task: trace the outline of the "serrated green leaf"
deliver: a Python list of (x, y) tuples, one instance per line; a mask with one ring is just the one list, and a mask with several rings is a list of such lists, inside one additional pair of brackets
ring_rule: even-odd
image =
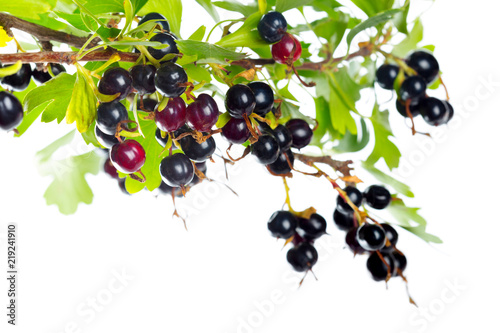
[(238, 12), (247, 17), (253, 14), (258, 11), (258, 7), (255, 3), (253, 4), (245, 5), (240, 2), (241, 1), (233, 0), (227, 0), (225, 1), (217, 1), (213, 2), (213, 5), (218, 7), (229, 11)]
[(2, 0), (1, 4), (0, 11), (9, 13), (14, 16), (21, 18), (39, 19), (41, 17), (38, 15), (45, 13), (49, 11), (54, 7), (50, 1), (44, 0), (18, 0), (12, 1)]
[(216, 23), (220, 22), (220, 18), (218, 13), (212, 1), (208, 0), (196, 0), (196, 2), (200, 5), (206, 10)]
[(370, 17), (371, 17), (383, 11), (385, 11), (393, 7), (394, 3), (394, 0), (352, 0), (350, 1), (356, 5), (356, 6), (362, 10)]
[(260, 36), (256, 28), (261, 16), (260, 11), (248, 16), (242, 26), (234, 32), (230, 34), (225, 36), (218, 42), (215, 44), (225, 47), (246, 47), (253, 48), (266, 47), (270, 47)]
[(360, 121), (361, 127), (361, 131), (356, 134), (353, 134), (349, 131), (345, 133), (344, 137), (340, 139), (338, 145), (332, 148), (335, 151), (341, 153), (353, 152), (357, 152), (361, 150), (366, 147), (370, 140), (370, 133), (367, 127), (366, 122), (362, 117)]
[(413, 27), (410, 33), (397, 45), (393, 49), (391, 53), (395, 56), (400, 57), (405, 57), (411, 51), (417, 49), (417, 45), (423, 38), (423, 26), (419, 18), (415, 22)]
[(205, 35), (206, 29), (206, 27), (205, 26), (201, 26), (187, 39), (197, 41), (202, 41)]
[(353, 134), (357, 134), (357, 127), (354, 119), (350, 111), (356, 112), (355, 103), (360, 97), (360, 91), (361, 87), (352, 80), (349, 76), (346, 68), (342, 67), (336, 73), (330, 73), (329, 85), (330, 89), (328, 100), (330, 109), (330, 116), (332, 123), (334, 129), (343, 135), (348, 131)]
[(245, 58), (247, 54), (238, 53), (224, 48), (220, 46), (204, 42), (189, 40), (178, 40), (176, 42), (179, 49), (182, 53), (191, 56), (197, 56), (197, 63), (213, 63), (226, 64), (230, 60), (237, 60)]
[(383, 183), (390, 186), (399, 193), (408, 197), (413, 198), (414, 196), (413, 192), (410, 189), (410, 187), (381, 171), (372, 165), (365, 162), (363, 162), (362, 167), (370, 173), (377, 179)]
[(322, 146), (322, 140), (326, 134), (334, 131), (330, 117), (329, 105), (325, 98), (321, 96), (317, 97), (319, 98), (315, 98), (315, 105), (316, 115), (315, 117), (318, 123), (318, 126), (314, 134), (311, 144), (315, 145)]
[(84, 22), (80, 14), (70, 14), (58, 11), (56, 11), (55, 14), (67, 22), (74, 27), (78, 29), (86, 32), (90, 32), (90, 31)]
[(203, 65), (197, 64), (188, 64), (183, 66), (184, 69), (188, 75), (188, 77), (195, 81), (199, 82), (204, 81), (208, 83), (211, 81), (211, 77), (210, 73), (207, 68), (206, 69)]
[[(64, 118), (71, 98), (76, 77), (66, 73), (61, 73), (44, 84), (30, 91), (25, 97), (23, 101), (24, 109), (28, 116), (36, 109), (35, 115), (31, 116), (28, 121), (34, 121), (43, 111), (42, 120), (44, 122), (50, 122), (57, 119), (59, 124)], [(22, 124), (20, 134), (24, 133), (31, 124)]]
[(348, 34), (346, 38), (347, 44), (349, 46), (356, 35), (361, 32), (369, 28), (374, 27), (387, 22), (394, 17), (395, 14), (401, 12), (401, 9), (391, 9), (371, 17), (355, 26)]
[(96, 116), (96, 107), (97, 101), (92, 88), (88, 83), (84, 73), (79, 69), (78, 69), (71, 97), (66, 113), (66, 122), (70, 124), (76, 121), (76, 126), (79, 132), (82, 133), (87, 131), (94, 120)]
[(311, 4), (313, 0), (277, 0), (276, 3), (276, 11), (280, 12), (284, 12), (291, 9)]
[(182, 0), (149, 0), (142, 8), (139, 12), (139, 15), (144, 15), (151, 12), (157, 12), (165, 16), (169, 23), (171, 31), (179, 37), (180, 37), (180, 30), (182, 15)]

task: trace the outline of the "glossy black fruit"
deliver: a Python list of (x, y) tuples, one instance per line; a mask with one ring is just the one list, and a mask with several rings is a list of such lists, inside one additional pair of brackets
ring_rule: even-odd
[(271, 133), (276, 139), (277, 140), (281, 150), (287, 150), (292, 147), (293, 140), (292, 136), (290, 132), (285, 126), (280, 124), (273, 130), (271, 130)]
[(116, 100), (108, 103), (101, 103), (97, 109), (97, 118), (96, 123), (100, 130), (104, 133), (110, 135), (115, 135), (118, 123), (125, 120), (128, 120), (128, 113), (124, 105)]
[(285, 175), (291, 172), (294, 162), (294, 158), (293, 154), (290, 149), (286, 151), (281, 151), (276, 161), (272, 163), (267, 165), (267, 166), (272, 173), (276, 175)]
[(386, 236), (383, 228), (375, 224), (370, 224), (366, 223), (358, 228), (357, 235), (357, 240), (361, 247), (368, 251), (375, 251), (380, 249), (385, 246)]
[(161, 132), (161, 131), (158, 127), (155, 133), (155, 137), (158, 143), (163, 147), (164, 147), (167, 145), (169, 138), (169, 134), (167, 133), (165, 133), (165, 137), (162, 137)]
[(391, 203), (392, 199), (390, 192), (384, 187), (379, 185), (372, 185), (366, 189), (363, 195), (367, 204), (371, 207), (375, 209), (383, 209), (387, 207)]
[(421, 76), (415, 75), (417, 76), (411, 76), (405, 79), (401, 85), (399, 92), (399, 94), (401, 101), (405, 102), (408, 100), (417, 100), (424, 97), (427, 86), (425, 80)]
[(381, 88), (388, 90), (393, 90), (394, 88), (394, 83), (399, 73), (400, 67), (392, 64), (384, 64), (377, 69), (376, 74), (376, 79)]
[(122, 68), (118, 67), (114, 67), (106, 70), (98, 84), (98, 88), (99, 92), (105, 95), (110, 95), (119, 94), (116, 100), (121, 100), (127, 97), (127, 95), (131, 92), (132, 86), (132, 78), (129, 72)]
[(392, 255), (387, 253), (383, 253), (382, 255), (387, 264), (387, 265), (382, 261), (377, 252), (373, 252), (369, 257), (367, 261), (367, 269), (371, 274), (372, 278), (376, 281), (385, 281), (389, 274), (393, 275), (395, 265), (394, 260)]
[(318, 254), (316, 249), (309, 243), (305, 242), (300, 244), (296, 247), (290, 249), (287, 253), (287, 261), (291, 264), (294, 269), (299, 272), (303, 272), (311, 269), (316, 263), (318, 259)]
[(422, 100), (419, 104), (419, 109), (420, 113), (425, 121), (430, 125), (437, 126), (445, 124), (449, 119), (449, 109), (444, 101), (438, 99), (433, 97), (429, 97)]
[(150, 94), (155, 92), (156, 90), (154, 82), (154, 78), (156, 73), (156, 68), (152, 65), (137, 65), (132, 67), (129, 71), (132, 79), (132, 87), (140, 94)]
[(138, 24), (139, 25), (143, 24), (149, 21), (154, 20), (159, 24), (160, 24), (163, 30), (169, 31), (170, 29), (169, 24), (165, 17), (164, 16), (160, 14), (155, 12), (151, 12), (142, 17)]
[(352, 252), (356, 255), (365, 253), (366, 251), (359, 243), (356, 236), (357, 234), (358, 227), (352, 227), (347, 233), (345, 239), (346, 244), (347, 244)]
[[(159, 42), (165, 46), (161, 49), (157, 49), (152, 47), (148, 47), (148, 51), (155, 59), (160, 60), (168, 54), (179, 54), (179, 49), (178, 51), (177, 45), (175, 41), (177, 38), (172, 34), (164, 32), (166, 33), (159, 33), (155, 35), (149, 40), (155, 42)], [(170, 62), (175, 62), (177, 59), (177, 55), (171, 59), (166, 60)]]
[(18, 72), (12, 75), (7, 76), (2, 78), (1, 81), (2, 84), (5, 88), (16, 91), (21, 91), (25, 90), (28, 86), (30, 82), (32, 74), (32, 70), (30, 64), (23, 64)]
[(193, 163), (185, 154), (177, 153), (166, 157), (161, 161), (160, 166), (160, 173), (163, 180), (167, 184), (172, 187), (178, 187), (183, 186), (189, 184), (192, 180), (194, 176), (194, 170)]
[[(394, 260), (394, 267), (395, 267), (394, 271), (394, 275), (401, 275), (398, 273), (400, 272), (403, 273), (407, 266), (407, 260), (406, 256), (402, 253), (398, 251), (393, 251), (392, 254), (392, 256)], [(398, 271), (399, 268), (399, 272)]]
[(266, 134), (259, 136), (258, 141), (251, 145), (252, 153), (256, 158), (259, 163), (264, 164), (269, 164), (273, 163), (277, 160), (280, 153), (279, 145), (277, 141), (273, 136)]
[(282, 239), (287, 239), (294, 235), (296, 227), (297, 227), (298, 223), (297, 217), (293, 213), (286, 211), (280, 210), (282, 211), (276, 211), (270, 218), (268, 222), (268, 229), (271, 233), (273, 237), (284, 238)]
[(245, 142), (249, 139), (251, 134), (246, 123), (244, 119), (231, 118), (222, 129), (221, 135), (228, 141), (233, 144), (241, 144)]
[(188, 78), (186, 73), (184, 69), (180, 66), (171, 62), (167, 62), (160, 67), (157, 71), (155, 77), (155, 84), (156, 88), (163, 96), (171, 98), (178, 97), (184, 93), (186, 89), (186, 85)]
[(311, 141), (313, 136), (313, 132), (309, 126), (307, 122), (301, 119), (291, 119), (286, 123), (286, 127), (289, 131), (292, 137), (292, 147), (300, 149), (308, 145)]
[(259, 116), (264, 117), (273, 108), (274, 102), (274, 94), (272, 88), (268, 84), (259, 81), (255, 81), (248, 84), (247, 86), (251, 89), (254, 94), (256, 103), (253, 112)]
[[(344, 190), (349, 198), (355, 206), (359, 207), (361, 205), (363, 197), (362, 193), (356, 188), (352, 186), (347, 186), (349, 187), (344, 188)], [(341, 208), (343, 211), (348, 212), (353, 212), (353, 209), (345, 202), (343, 198), (339, 195), (337, 198), (337, 206)]]
[[(412, 117), (416, 117), (416, 116), (420, 115), (419, 106), (419, 102), (418, 100), (416, 101), (411, 101), (409, 107)], [(408, 117), (406, 110), (406, 107), (405, 102), (403, 102), (398, 99), (396, 99), (396, 106), (397, 110), (402, 116), (407, 117)]]
[(281, 40), (287, 30), (287, 22), (283, 15), (279, 12), (273, 11), (263, 15), (257, 26), (259, 34), (267, 43), (275, 43)]
[(446, 123), (447, 123), (453, 118), (454, 114), (454, 109), (452, 105), (447, 101), (444, 101), (446, 105), (448, 108), (448, 116), (446, 118)]
[(141, 103), (139, 99), (137, 102), (137, 110), (145, 111), (148, 112), (152, 112), (155, 110), (158, 103), (156, 100), (149, 98), (144, 98), (143, 101), (143, 106), (141, 109)]
[(298, 227), (297, 231), (302, 238), (309, 240), (313, 240), (318, 238), (326, 233), (327, 221), (320, 215), (315, 213), (310, 216), (309, 219), (300, 218), (299, 220)]
[[(95, 126), (95, 135), (98, 142), (104, 147), (110, 149), (116, 144), (120, 142), (119, 141), (115, 136), (114, 134), (110, 135), (107, 134), (101, 131), (98, 126)], [(122, 141), (126, 138), (122, 137)]]
[(0, 128), (6, 131), (12, 130), (18, 126), (22, 122), (23, 116), (23, 107), (19, 100), (12, 94), (5, 91), (0, 91)]
[[(32, 73), (32, 74), (34, 81), (38, 83), (38, 84), (42, 84), (52, 79), (52, 77), (47, 68), (47, 71), (42, 71), (35, 68)], [(67, 72), (63, 65), (55, 63), (49, 63), (47, 67), (50, 67), (51, 70), (53, 75), (56, 76), (63, 72)]]
[[(192, 136), (189, 135), (179, 140), (180, 145), (182, 150), (187, 157), (193, 161), (198, 163), (203, 162), (210, 158), (214, 154), (216, 147), (215, 139), (211, 136), (202, 143), (198, 143)], [(208, 133), (204, 133), (205, 135)]]
[(390, 225), (386, 223), (382, 224), (381, 225), (384, 230), (386, 237), (386, 239), (390, 242), (390, 246), (384, 245), (384, 246), (381, 250), (381, 251), (386, 252), (392, 251), (393, 249), (396, 245), (398, 241), (398, 234), (396, 230)]
[(253, 112), (256, 102), (255, 96), (252, 90), (248, 86), (241, 84), (237, 84), (228, 89), (226, 95), (225, 104), (227, 110), (232, 117), (241, 119), (245, 113), (248, 116)]
[(439, 66), (438, 62), (434, 56), (430, 53), (425, 51), (415, 51), (408, 56), (406, 60), (407, 65), (412, 68), (428, 83), (429, 83), (435, 80), (439, 74)]
[(355, 215), (353, 211), (349, 212), (345, 212), (345, 211), (341, 209), (337, 209), (334, 211), (333, 218), (334, 222), (337, 227), (341, 230), (346, 231), (350, 230), (354, 227), (355, 223)]

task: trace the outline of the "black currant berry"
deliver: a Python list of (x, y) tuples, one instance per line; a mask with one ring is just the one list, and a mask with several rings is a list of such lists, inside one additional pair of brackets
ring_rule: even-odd
[(272, 45), (271, 50), (273, 59), (277, 62), (283, 64), (288, 64), (288, 63), (292, 64), (300, 58), (302, 52), (302, 48), (301, 44), (295, 37), (290, 34), (285, 34), (282, 38), (278, 43)]
[(143, 105), (141, 109), (141, 102), (139, 99), (137, 102), (137, 110), (139, 110), (149, 112), (153, 112), (158, 104), (159, 103), (155, 100), (150, 98), (144, 98), (143, 101)]
[(105, 71), (101, 79), (98, 84), (98, 88), (99, 92), (105, 95), (113, 95), (119, 93), (117, 100), (121, 100), (126, 98), (131, 91), (132, 87), (132, 77), (128, 71), (120, 67), (115, 67), (109, 69)]
[(2, 85), (6, 88), (12, 90), (17, 91), (21, 91), (25, 90), (28, 86), (30, 82), (32, 74), (32, 70), (30, 64), (23, 64), (18, 72), (14, 74), (7, 76), (3, 77), (1, 80)]
[(292, 136), (289, 130), (285, 126), (280, 124), (273, 130), (271, 130), (271, 133), (276, 139), (277, 140), (281, 150), (287, 150), (292, 147), (293, 140)]
[(359, 254), (363, 254), (367, 251), (359, 244), (356, 236), (357, 234), (358, 227), (352, 227), (346, 234), (345, 241), (347, 245), (348, 245), (350, 249), (355, 255)]
[(333, 219), (335, 224), (340, 230), (347, 231), (353, 228), (355, 224), (355, 219), (356, 219), (355, 215), (353, 211), (349, 212), (345, 212), (345, 211), (340, 209), (336, 209), (333, 215)]
[(272, 88), (268, 84), (259, 81), (255, 81), (248, 84), (247, 86), (251, 89), (254, 94), (256, 103), (253, 112), (258, 115), (264, 117), (273, 108), (274, 104), (274, 94)]
[[(95, 126), (95, 135), (98, 142), (104, 147), (110, 149), (116, 144), (120, 142), (119, 141), (114, 134), (110, 135), (107, 134), (101, 131), (98, 126)], [(122, 141), (126, 138), (122, 137)]]
[(260, 37), (268, 43), (276, 43), (282, 39), (287, 30), (287, 22), (283, 15), (279, 12), (273, 11), (262, 16), (257, 27)]
[(384, 252), (389, 252), (393, 250), (393, 249), (396, 245), (398, 241), (398, 234), (396, 230), (390, 225), (386, 223), (382, 224), (381, 225), (384, 230), (386, 237), (386, 239), (390, 242), (390, 246), (384, 245), (384, 247), (380, 250)]
[[(195, 163), (196, 170), (197, 168), (201, 173), (206, 174), (207, 170), (207, 167), (206, 162), (199, 162)], [(201, 182), (202, 181), (198, 176), (195, 170), (195, 173), (193, 179), (189, 184), (189, 185), (193, 186)]]
[[(161, 49), (157, 49), (152, 47), (148, 47), (148, 51), (155, 59), (160, 60), (168, 54), (173, 54), (175, 55), (180, 54), (175, 41), (177, 38), (173, 35), (169, 33), (157, 33), (149, 40), (155, 42), (153, 41), (159, 42), (165, 46)], [(166, 61), (175, 62), (177, 59), (177, 55), (171, 59)]]
[(287, 122), (285, 126), (289, 131), (292, 137), (292, 147), (299, 149), (307, 146), (311, 141), (313, 136), (313, 132), (309, 126), (307, 122), (301, 119), (292, 119)]
[(264, 164), (269, 164), (273, 163), (277, 160), (280, 153), (279, 145), (276, 139), (272, 135), (264, 134), (259, 137), (258, 141), (251, 145), (252, 153), (256, 158), (259, 163)]
[(400, 68), (398, 66), (391, 64), (384, 64), (377, 69), (376, 74), (376, 79), (381, 88), (388, 90), (393, 90), (394, 88), (394, 83), (399, 73)]
[(373, 251), (380, 250), (385, 245), (386, 237), (385, 233), (383, 228), (375, 224), (370, 224), (366, 223), (359, 227), (356, 235), (358, 243), (366, 250), (369, 251)]
[[(418, 100), (416, 101), (411, 101), (409, 107), (412, 117), (416, 117), (416, 116), (420, 115), (419, 106), (419, 102)], [(408, 117), (406, 110), (406, 104), (398, 99), (396, 99), (396, 106), (397, 110), (402, 116), (407, 117)]]
[(177, 153), (166, 157), (161, 161), (160, 166), (160, 173), (163, 180), (167, 184), (172, 187), (178, 187), (183, 186), (189, 184), (192, 180), (194, 176), (194, 169), (193, 164), (189, 158), (185, 154)]
[(144, 149), (137, 141), (133, 140), (126, 140), (113, 146), (110, 152), (110, 158), (117, 170), (127, 174), (136, 172), (144, 165), (146, 158), (146, 154)]
[(386, 263), (382, 261), (377, 252), (373, 252), (369, 257), (367, 261), (367, 269), (371, 274), (372, 278), (376, 281), (385, 281), (389, 274), (393, 275), (394, 267), (395, 267), (394, 260), (392, 255), (387, 253), (383, 253), (382, 255)]
[(267, 165), (267, 166), (272, 173), (276, 175), (284, 175), (289, 174), (292, 170), (292, 169), (294, 162), (294, 158), (293, 154), (290, 149), (286, 151), (281, 151), (276, 161), (272, 163)]
[[(52, 79), (52, 77), (47, 68), (47, 71), (37, 70), (39, 69), (35, 68), (32, 73), (33, 78), (36, 83), (41, 84), (42, 84)], [(46, 66), (49, 67), (49, 65), (53, 75), (56, 76), (63, 72), (67, 72), (63, 65), (55, 63), (50, 63)]]
[(387, 207), (391, 203), (392, 199), (390, 192), (384, 187), (379, 185), (372, 185), (365, 190), (363, 194), (367, 204), (371, 207), (375, 209), (383, 209)]
[(22, 121), (24, 113), (23, 112), (23, 107), (19, 100), (12, 94), (8, 92), (2, 91), (0, 93), (0, 128), (6, 131), (9, 131), (17, 127)]
[(408, 100), (417, 100), (423, 97), (425, 93), (427, 86), (425, 80), (421, 76), (415, 75), (417, 76), (411, 76), (405, 79), (401, 85), (399, 92), (400, 97), (401, 101), (405, 102)]
[(180, 145), (182, 150), (187, 157), (193, 161), (198, 163), (203, 162), (210, 158), (214, 154), (216, 147), (215, 139), (211, 136), (202, 143), (198, 143), (195, 138), (189, 135), (179, 140)]
[(448, 116), (446, 118), (446, 123), (447, 123), (453, 118), (454, 114), (454, 109), (452, 105), (447, 101), (446, 100), (444, 101), (446, 105), (448, 108)]
[(288, 211), (276, 211), (270, 218), (268, 222), (268, 229), (271, 233), (273, 237), (287, 239), (294, 235), (295, 231), (297, 227), (298, 223), (297, 217), (292, 213)]
[[(352, 186), (347, 186), (349, 187), (344, 188), (344, 190), (349, 198), (355, 206), (359, 207), (361, 205), (363, 197), (362, 193), (356, 188)], [(337, 206), (341, 208), (343, 211), (348, 212), (353, 212), (353, 210), (341, 196), (339, 195), (337, 198)]]
[(186, 85), (188, 78), (186, 73), (184, 69), (180, 66), (171, 62), (167, 62), (160, 67), (157, 71), (155, 75), (155, 84), (156, 88), (163, 96), (171, 98), (178, 97), (184, 93), (186, 89)]
[(125, 120), (128, 120), (128, 113), (124, 105), (116, 100), (108, 103), (101, 103), (97, 109), (97, 118), (96, 123), (100, 130), (104, 133), (110, 135), (115, 135), (118, 123)]
[(233, 144), (241, 144), (245, 142), (249, 139), (251, 134), (246, 123), (247, 122), (243, 119), (232, 118), (223, 126), (221, 135), (229, 142)]
[(287, 253), (287, 261), (291, 264), (295, 271), (299, 272), (303, 272), (311, 269), (316, 263), (318, 259), (318, 255), (317, 251), (314, 246), (306, 242), (304, 242), (296, 247), (290, 249)]
[(430, 83), (436, 79), (439, 74), (439, 66), (438, 62), (434, 56), (430, 53), (425, 51), (415, 51), (408, 56), (406, 60), (407, 65), (415, 70), (427, 83)]
[(407, 266), (407, 259), (405, 255), (399, 251), (393, 251), (392, 254), (392, 256), (394, 260), (394, 267), (395, 267), (394, 271), (394, 275), (400, 275), (399, 272), (400, 272), (403, 273)]
[(422, 100), (419, 104), (419, 109), (420, 113), (425, 121), (429, 124), (435, 126), (443, 125), (448, 121), (449, 113), (449, 109), (446, 104), (446, 103), (436, 98), (432, 97), (429, 97)]
[(155, 137), (158, 143), (163, 147), (164, 147), (167, 145), (169, 138), (169, 137), (168, 133), (165, 133), (165, 137), (162, 137), (161, 131), (158, 127), (155, 133)]
[(309, 219), (300, 218), (298, 225), (298, 234), (305, 239), (309, 240), (313, 240), (318, 238), (326, 233), (327, 221), (320, 215), (315, 213), (310, 216)]
[(119, 187), (123, 194), (128, 195), (132, 195), (128, 191), (125, 184), (126, 180), (126, 178), (120, 178), (119, 177), (118, 182)]
[(155, 110), (155, 120), (157, 127), (161, 130), (165, 132), (172, 132), (177, 130), (181, 127), (186, 123), (186, 105), (183, 99), (179, 97), (170, 98), (166, 106), (163, 110)]
[(197, 98), (195, 102), (191, 103), (187, 108), (186, 113), (186, 118), (187, 122), (192, 129), (202, 132), (206, 131), (210, 131), (212, 127), (216, 124), (219, 116), (219, 110), (216, 102), (210, 95), (206, 94), (200, 94)]
[(130, 71), (130, 75), (132, 79), (132, 86), (140, 95), (154, 93), (156, 90), (154, 82), (154, 78), (156, 73), (156, 68), (152, 65), (137, 65), (132, 67), (129, 71)]
[(119, 177), (117, 170), (111, 161), (110, 158), (107, 158), (104, 164), (104, 171), (111, 177), (115, 179), (118, 179)]
[(245, 113), (248, 117), (252, 113), (256, 104), (255, 96), (251, 88), (245, 85), (241, 84), (236, 84), (229, 89), (226, 94), (225, 105), (227, 110), (232, 117), (241, 119)]
[(169, 24), (165, 17), (164, 16), (160, 14), (155, 12), (151, 12), (142, 17), (138, 24), (139, 25), (143, 24), (149, 21), (154, 20), (159, 24), (161, 25), (163, 31), (164, 30), (169, 31), (170, 29)]

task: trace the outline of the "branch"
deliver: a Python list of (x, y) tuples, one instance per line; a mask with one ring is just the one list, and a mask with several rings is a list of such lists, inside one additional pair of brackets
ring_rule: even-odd
[(354, 162), (352, 160), (342, 161), (338, 161), (333, 159), (329, 156), (312, 156), (294, 153), (294, 157), (299, 160), (305, 164), (310, 166), (315, 163), (319, 163), (328, 165), (338, 172), (342, 173), (344, 177), (351, 176), (350, 171), (354, 169), (348, 166)]
[[(0, 13), (0, 26), (3, 26), (7, 33), (12, 37), (13, 35), (10, 29), (13, 28), (26, 32), (37, 38), (41, 42), (50, 41), (54, 41), (67, 44), (80, 49), (87, 41), (89, 37), (80, 37), (63, 32), (50, 29), (43, 26), (26, 21), (5, 13)], [(95, 46), (98, 40), (96, 38), (93, 42), (89, 43), (88, 48)]]
[[(24, 63), (63, 63), (72, 64), (76, 62), (77, 52), (37, 52), (35, 53), (24, 53), (4, 54), (0, 54), (0, 62), (3, 64), (12, 64), (21, 61)], [(111, 48), (104, 51), (94, 51), (89, 53), (78, 61), (107, 61), (113, 54), (119, 54), (121, 62), (136, 62), (140, 55), (140, 53), (135, 53), (121, 52)]]

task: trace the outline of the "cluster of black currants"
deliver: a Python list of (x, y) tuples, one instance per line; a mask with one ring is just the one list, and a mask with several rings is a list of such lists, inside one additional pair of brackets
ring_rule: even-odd
[(318, 260), (318, 253), (313, 245), (314, 241), (326, 233), (327, 222), (322, 216), (316, 213), (311, 214), (308, 219), (296, 215), (289, 211), (280, 210), (274, 213), (271, 217), (268, 223), (268, 228), (273, 237), (290, 240), (293, 246), (287, 253), (287, 260), (297, 272), (303, 272), (311, 270)]
[[(12, 91), (23, 91), (28, 87), (32, 77), (36, 84), (43, 84), (48, 81), (54, 76), (66, 71), (62, 65), (49, 63), (45, 66), (37, 67), (33, 70), (30, 64), (23, 64), (17, 73), (3, 77), (0, 82), (5, 89)], [(24, 116), (22, 103), (11, 93), (3, 90), (0, 94), (0, 129), (7, 131), (14, 130), (22, 121)]]
[[(355, 255), (368, 253), (367, 268), (372, 277), (375, 281), (385, 281), (392, 276), (399, 276), (403, 277), (403, 272), (406, 268), (407, 262), (406, 258), (403, 253), (396, 248), (398, 237), (397, 231), (390, 225), (386, 223), (381, 224), (364, 222), (363, 224), (359, 225), (355, 210), (339, 195), (337, 199), (337, 207), (333, 216), (334, 222), (339, 229), (347, 232), (345, 240), (350, 249)], [(372, 185), (366, 189), (363, 193), (353, 186), (348, 186), (344, 190), (347, 196), (354, 205), (358, 207), (364, 202), (370, 207), (374, 209), (381, 210), (389, 206), (392, 200), (391, 194), (385, 187), (378, 185)]]
[[(400, 84), (396, 106), (399, 113), (403, 116), (412, 118), (421, 115), (426, 122), (434, 127), (448, 123), (452, 118), (454, 114), (453, 106), (446, 100), (441, 100), (437, 98), (427, 96), (426, 92), (427, 86), (439, 78), (439, 64), (435, 57), (430, 53), (425, 51), (413, 51), (405, 60), (406, 65), (415, 72), (410, 74), (406, 70), (404, 80)], [(400, 66), (393, 64), (384, 64), (377, 69), (376, 76), (376, 80), (383, 89), (392, 90), (401, 70)]]

